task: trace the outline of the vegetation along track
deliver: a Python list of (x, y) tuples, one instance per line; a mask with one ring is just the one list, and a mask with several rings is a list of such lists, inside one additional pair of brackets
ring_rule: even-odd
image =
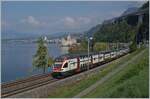
[(50, 83), (51, 83), (57, 80), (58, 79), (53, 79), (51, 76), (51, 74), (45, 74), (43, 75), (35, 76), (27, 78), (28, 79), (20, 80), (13, 82), (5, 84), (2, 84), (2, 90), (1, 97), (6, 97), (19, 93), (29, 90), (30, 90), (37, 87)]

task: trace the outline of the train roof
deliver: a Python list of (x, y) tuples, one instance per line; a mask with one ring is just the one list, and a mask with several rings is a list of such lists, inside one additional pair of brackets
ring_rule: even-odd
[[(87, 52), (82, 52), (84, 53), (72, 54), (65, 54), (55, 58), (55, 60), (59, 60), (57, 61), (61, 60), (60, 61), (64, 59), (65, 58), (70, 59), (70, 58), (83, 57), (81, 56), (85, 57), (83, 56), (88, 56)], [(89, 55), (98, 54), (103, 53), (101, 54), (105, 53), (108, 53), (112, 51), (102, 51), (100, 52), (90, 52)]]
[[(78, 54), (65, 54), (60, 56), (55, 59), (56, 60), (61, 60), (65, 58), (69, 59), (78, 57), (85, 56), (88, 54), (86, 53), (82, 53)], [(91, 53), (90, 54), (91, 56)]]
[[(69, 59), (73, 58), (80, 57), (88, 56), (87, 52), (81, 52), (83, 53), (71, 54), (65, 54), (55, 58), (55, 60), (60, 61), (61, 61), (65, 58)], [(108, 53), (113, 51), (117, 51), (115, 50), (108, 50), (110, 51), (106, 51), (94, 52), (90, 52), (89, 55), (99, 54), (103, 54)], [(120, 50), (122, 49), (117, 49)]]

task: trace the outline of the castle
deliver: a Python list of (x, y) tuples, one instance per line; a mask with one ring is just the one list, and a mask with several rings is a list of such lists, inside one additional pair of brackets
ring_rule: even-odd
[(66, 37), (68, 38), (62, 38), (61, 42), (62, 46), (70, 46), (77, 43), (76, 39), (71, 37), (70, 34)]

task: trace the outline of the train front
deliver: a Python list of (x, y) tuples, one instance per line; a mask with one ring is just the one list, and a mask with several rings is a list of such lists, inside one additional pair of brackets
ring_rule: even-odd
[(52, 68), (52, 75), (53, 77), (57, 77), (61, 76), (61, 67), (62, 69), (63, 60), (59, 58), (58, 58), (54, 60), (56, 61), (55, 62)]

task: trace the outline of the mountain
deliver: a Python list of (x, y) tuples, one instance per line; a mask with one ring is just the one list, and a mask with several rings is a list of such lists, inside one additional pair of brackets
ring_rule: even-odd
[(85, 36), (87, 36), (92, 37), (94, 33), (95, 33), (100, 29), (101, 25), (102, 24), (99, 24), (93, 27), (87, 31), (85, 32)]
[[(107, 20), (103, 20), (105, 21), (101, 24), (99, 24), (93, 27), (86, 32), (85, 33), (86, 37), (87, 36), (90, 35), (88, 36), (93, 36), (94, 33), (98, 32), (101, 27), (103, 24), (107, 24), (112, 23), (120, 17), (114, 17), (114, 18)], [(131, 7), (133, 8), (129, 8), (120, 15), (122, 16), (132, 13), (136, 11), (138, 11), (139, 8), (135, 7)]]
[(121, 16), (123, 16), (134, 12), (138, 11), (139, 8), (135, 7), (130, 7), (132, 8), (128, 8), (126, 11), (125, 10)]
[(47, 35), (49, 39), (50, 38), (58, 38), (65, 37), (69, 34), (74, 34), (71, 32), (55, 32), (57, 33), (52, 33)]
[[(137, 38), (136, 41), (138, 43), (143, 41), (141, 40), (148, 40), (149, 34), (149, 10), (146, 9), (149, 9), (149, 2), (146, 2), (142, 7), (138, 8), (134, 7), (133, 8), (129, 8), (121, 14), (123, 15), (116, 17), (118, 18), (113, 18), (109, 20), (104, 21), (102, 24), (100, 29), (95, 33), (94, 34), (95, 41), (102, 42), (130, 42), (134, 40), (135, 40), (135, 34)], [(134, 12), (140, 12), (141, 10), (141, 8), (144, 13), (143, 20), (143, 21), (139, 28), (137, 25), (138, 22), (137, 17)], [(130, 14), (133, 13), (133, 15), (128, 16), (128, 14)], [(138, 29), (138, 33), (137, 30), (137, 29), (138, 28)]]
[(2, 31), (1, 36), (2, 39), (32, 39), (40, 37), (40, 35), (39, 34), (31, 33), (26, 33), (22, 32), (21, 34), (21, 32), (11, 31)]
[[(88, 36), (93, 36), (93, 34), (97, 32), (98, 30), (99, 32), (99, 28), (100, 29), (102, 25), (100, 24), (99, 24), (95, 26), (90, 29), (86, 32), (85, 33), (86, 36), (90, 35)], [(125, 11), (123, 13), (121, 16), (122, 16), (132, 13), (139, 10), (138, 9), (137, 7), (131, 7), (133, 8), (129, 8)], [(119, 18), (117, 17), (107, 20), (106, 20), (101, 24), (108, 24), (113, 22)]]
[(144, 9), (149, 8), (149, 1), (147, 1), (147, 2), (143, 4), (140, 8), (140, 9)]
[(49, 38), (47, 39), (52, 39), (66, 37), (69, 35), (67, 34), (71, 34), (73, 36), (79, 36), (83, 34), (84, 33), (77, 33), (73, 32), (75, 33), (71, 32), (63, 32), (49, 33), (37, 34), (39, 33), (30, 33), (18, 32), (10, 30), (8, 31), (9, 30), (5, 31), (2, 31), (1, 37), (3, 38), (1, 39), (34, 39), (38, 38), (42, 36), (46, 36)]
[(78, 38), (79, 38), (84, 34), (81, 32), (56, 32), (58, 33), (54, 33), (45, 35), (43, 36), (47, 36), (49, 40), (50, 39), (59, 38), (66, 37), (70, 34), (72, 36)]

